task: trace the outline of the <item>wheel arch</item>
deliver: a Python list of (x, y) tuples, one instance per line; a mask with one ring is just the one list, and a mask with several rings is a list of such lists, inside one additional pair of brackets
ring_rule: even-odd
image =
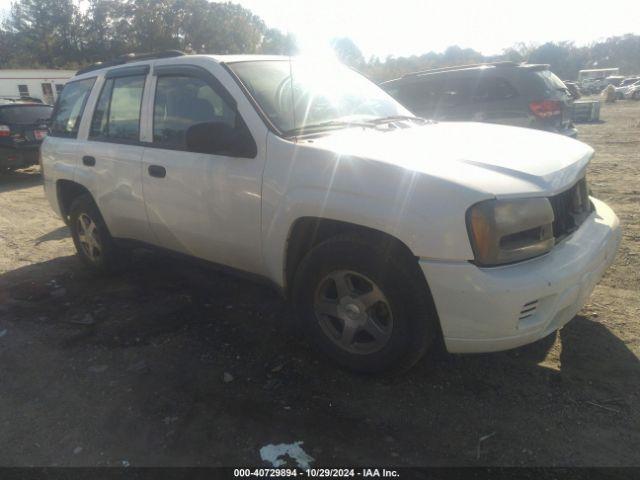
[(91, 192), (84, 186), (72, 180), (61, 179), (56, 182), (56, 192), (58, 204), (62, 218), (68, 225), (69, 219), (69, 215), (71, 206), (74, 200), (80, 196), (87, 194), (93, 199)]
[(415, 264), (416, 269), (420, 271), (420, 275), (427, 284), (426, 279), (418, 266), (417, 258), (406, 244), (396, 237), (380, 230), (365, 226), (344, 221), (312, 216), (305, 216), (297, 219), (293, 222), (289, 230), (285, 247), (284, 258), (284, 293), (289, 298), (294, 275), (301, 261), (308, 252), (323, 241), (335, 236), (348, 233), (356, 234), (374, 243), (386, 243), (393, 254), (398, 255)]

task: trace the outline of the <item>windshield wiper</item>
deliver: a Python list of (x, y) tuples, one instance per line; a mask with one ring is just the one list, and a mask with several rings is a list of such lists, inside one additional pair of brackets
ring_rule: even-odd
[(419, 123), (424, 124), (430, 121), (421, 117), (405, 115), (391, 115), (393, 116), (382, 117), (372, 120), (371, 119), (371, 123), (377, 124), (394, 122), (395, 121), (400, 121), (407, 120), (414, 121)]
[(310, 133), (316, 133), (324, 130), (337, 128), (336, 129), (353, 127), (376, 128), (376, 124), (372, 122), (354, 121), (343, 121), (333, 120), (297, 127), (283, 132), (283, 135), (288, 136)]

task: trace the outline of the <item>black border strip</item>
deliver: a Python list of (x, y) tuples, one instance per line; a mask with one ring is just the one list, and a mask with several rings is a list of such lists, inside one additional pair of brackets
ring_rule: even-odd
[[(335, 469), (320, 467), (312, 467), (308, 470), (297, 469), (290, 467), (273, 468), (269, 467), (242, 466), (238, 467), (77, 467), (0, 468), (0, 477), (5, 480), (51, 479), (58, 480), (105, 480), (116, 479), (185, 480), (208, 480), (220, 478), (238, 479), (261, 478), (286, 478), (290, 479), (323, 478), (359, 479), (364, 478), (383, 479), (468, 480), (510, 480), (515, 479), (538, 480), (579, 480), (596, 479), (619, 480), (635, 480), (640, 477), (640, 467), (382, 467), (378, 466), (364, 467), (342, 467)], [(336, 470), (343, 472), (339, 477), (331, 473)]]

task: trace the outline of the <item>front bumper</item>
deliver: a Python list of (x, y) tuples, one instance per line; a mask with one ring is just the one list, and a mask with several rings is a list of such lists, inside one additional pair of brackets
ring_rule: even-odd
[(454, 262), (421, 260), (420, 265), (429, 284), (439, 317), (447, 350), (453, 353), (475, 353), (505, 350), (533, 342), (546, 336), (565, 325), (583, 306), (605, 271), (613, 261), (621, 239), (621, 232), (617, 215), (604, 203), (592, 198), (595, 210), (579, 229), (544, 256), (519, 263), (500, 267), (480, 268), (468, 262)]

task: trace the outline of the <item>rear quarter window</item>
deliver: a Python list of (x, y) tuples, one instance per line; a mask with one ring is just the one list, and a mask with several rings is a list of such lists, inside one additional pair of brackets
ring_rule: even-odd
[(63, 137), (76, 138), (79, 126), (87, 99), (95, 82), (95, 78), (91, 78), (67, 83), (62, 92), (55, 107), (51, 123), (50, 135), (54, 136)]
[(539, 81), (538, 83), (543, 86), (546, 93), (552, 93), (560, 91), (567, 91), (566, 85), (552, 72), (548, 70), (542, 70), (540, 71), (536, 71), (534, 74)]

